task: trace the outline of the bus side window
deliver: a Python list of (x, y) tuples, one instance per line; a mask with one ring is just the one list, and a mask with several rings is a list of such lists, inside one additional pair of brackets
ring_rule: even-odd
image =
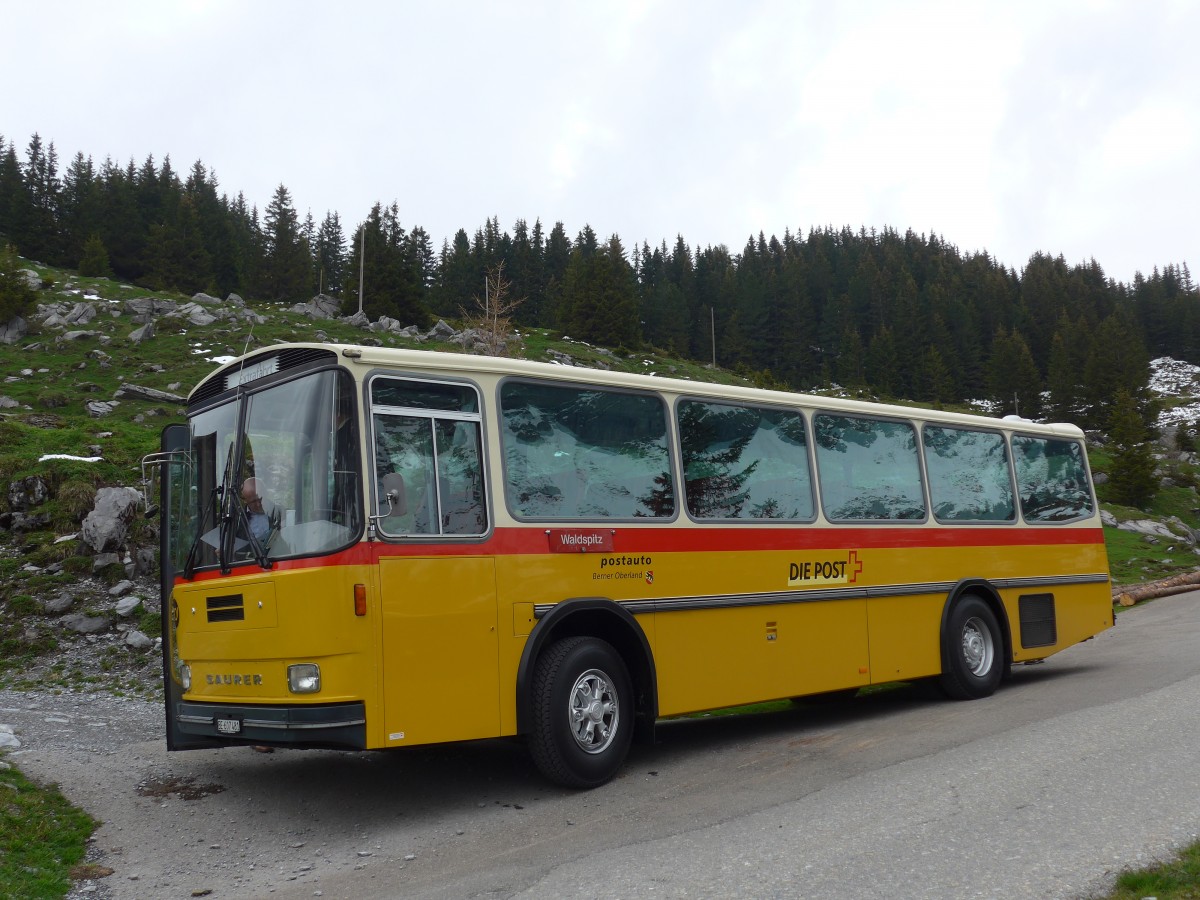
[(661, 397), (639, 392), (582, 388), (577, 386), (510, 381), (501, 386), (502, 424), (501, 438), (505, 457), (505, 491), (509, 508), (515, 516), (545, 519), (632, 519), (673, 516), (676, 510), (668, 446), (666, 412)]
[(1028, 522), (1064, 522), (1090, 517), (1095, 511), (1086, 471), (1082, 445), (1075, 441), (1038, 438), (1015, 435), (1012, 440), (1022, 514)]
[(815, 513), (804, 423), (800, 413), (779, 409), (737, 406), (728, 403), (685, 401), (680, 403), (677, 412), (685, 479), (685, 495), (690, 515), (703, 519), (729, 519), (744, 518), (810, 520)]
[(827, 414), (815, 416), (817, 460), (823, 507), (826, 517), (832, 520), (922, 520), (926, 514), (915, 432), (910, 423), (878, 419)]
[(441, 529), (443, 533), (466, 535), (484, 533), (487, 523), (481, 475), (480, 433), (478, 423), (472, 422), (438, 420), (437, 425), (439, 503), (441, 512)]
[(939, 521), (1015, 521), (1016, 514), (1007, 449), (1003, 437), (998, 433), (926, 425), (923, 430), (923, 443), (934, 516)]

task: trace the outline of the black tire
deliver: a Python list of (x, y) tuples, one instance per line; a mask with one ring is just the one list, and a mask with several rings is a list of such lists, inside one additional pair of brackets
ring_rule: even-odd
[(533, 673), (531, 702), (532, 716), (528, 745), (534, 762), (549, 780), (568, 787), (591, 788), (604, 784), (614, 776), (625, 760), (633, 735), (634, 713), (630, 676), (622, 659), (612, 646), (603, 640), (587, 637), (571, 637), (557, 641), (546, 649), (538, 659)]
[(967, 596), (957, 602), (950, 613), (942, 639), (943, 669), (940, 684), (945, 693), (953, 699), (966, 700), (978, 699), (989, 696), (996, 690), (1004, 674), (1006, 656), (1003, 636), (995, 615), (990, 607), (978, 596)]

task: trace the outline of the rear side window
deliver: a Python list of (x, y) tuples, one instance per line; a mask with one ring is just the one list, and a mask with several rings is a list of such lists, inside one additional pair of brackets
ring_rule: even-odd
[(896, 421), (820, 413), (814, 419), (815, 443), (823, 510), (827, 518), (834, 521), (881, 520), (918, 520), (926, 517), (915, 431), (910, 424)]
[(765, 519), (812, 520), (815, 512), (804, 419), (797, 411), (683, 400), (677, 409), (687, 507), (691, 517), (702, 519)]
[(923, 428), (924, 454), (934, 517), (939, 521), (1015, 521), (1016, 513), (1008, 453), (1003, 436), (998, 433), (928, 425)]
[(1012, 443), (1022, 515), (1029, 522), (1065, 522), (1089, 517), (1094, 514), (1094, 503), (1087, 474), (1084, 450), (1079, 442), (1066, 440), (1037, 438), (1017, 435), (1013, 437)]
[(514, 516), (541, 519), (622, 519), (672, 517), (676, 510), (669, 454), (665, 405), (659, 396), (556, 384), (508, 381), (500, 389), (506, 499)]

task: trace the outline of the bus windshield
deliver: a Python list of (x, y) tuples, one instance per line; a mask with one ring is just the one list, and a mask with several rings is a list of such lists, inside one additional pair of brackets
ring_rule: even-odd
[(187, 577), (198, 568), (219, 565), (224, 569), (251, 561), (268, 568), (272, 560), (294, 556), (327, 553), (350, 544), (360, 534), (362, 524), (359, 453), (351, 379), (334, 371), (323, 371), (245, 394), (193, 417), (190, 422), (190, 464), (185, 470), (188, 483), (170, 512), (173, 562)]

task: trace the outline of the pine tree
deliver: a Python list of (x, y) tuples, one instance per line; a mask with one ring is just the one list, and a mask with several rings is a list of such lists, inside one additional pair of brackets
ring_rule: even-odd
[(7, 323), (15, 318), (26, 315), (34, 305), (36, 298), (34, 291), (29, 287), (20, 271), (20, 262), (12, 245), (0, 245), (0, 323)]
[(279, 184), (264, 214), (265, 224), (263, 231), (263, 268), (258, 281), (259, 289), (264, 297), (273, 300), (298, 300), (306, 294), (310, 281), (311, 258), (290, 193), (284, 185)]
[(344, 280), (348, 265), (346, 242), (342, 230), (339, 217), (335, 211), (326, 214), (317, 231), (314, 249), (314, 263), (318, 276), (318, 290), (339, 297), (344, 289)]
[(1032, 419), (1041, 413), (1041, 379), (1028, 346), (1020, 334), (1014, 330), (1008, 333), (1001, 332), (994, 337), (990, 362), (990, 398), (999, 405), (1004, 412)]
[(85, 240), (78, 266), (79, 275), (86, 277), (111, 277), (112, 273), (107, 252), (102, 240), (98, 234), (94, 233)]
[(1122, 390), (1116, 396), (1108, 422), (1112, 452), (1112, 463), (1109, 473), (1108, 492), (1113, 502), (1145, 510), (1158, 490), (1158, 482), (1155, 476), (1156, 464), (1142, 415), (1135, 399), (1129, 392)]

